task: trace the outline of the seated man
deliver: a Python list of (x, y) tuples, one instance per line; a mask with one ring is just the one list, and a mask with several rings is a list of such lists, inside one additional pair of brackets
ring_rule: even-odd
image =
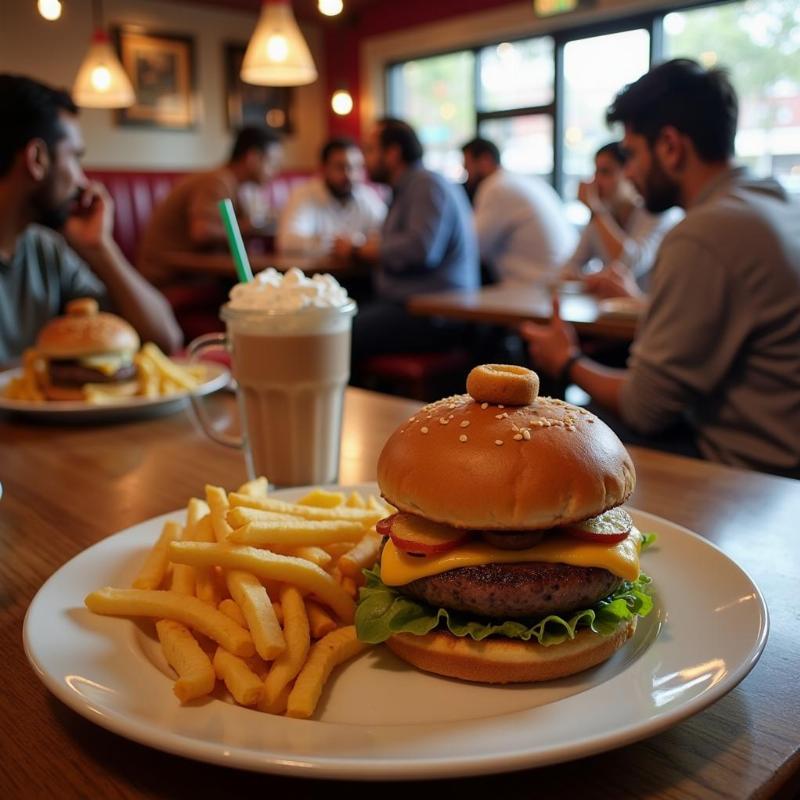
[[(64, 313), (67, 302), (78, 297), (92, 296), (128, 320), (136, 329), (143, 341), (153, 341), (168, 353), (181, 345), (181, 334), (166, 300), (127, 262), (112, 238), (113, 206), (102, 186), (89, 184), (80, 163), (84, 148), (75, 105), (68, 94), (22, 76), (0, 74), (0, 212), (0, 365), (12, 362), (34, 343), (41, 327), (51, 318)], [(62, 237), (52, 229), (62, 229)]]
[(653, 271), (648, 309), (642, 318), (626, 370), (609, 370), (580, 354), (573, 329), (555, 315), (549, 326), (526, 325), (523, 330), (536, 363), (546, 372), (574, 382), (648, 444), (662, 445), (680, 423), (689, 433), (687, 448), (695, 447), (705, 458), (723, 463), (800, 477), (800, 204), (791, 202), (777, 181), (753, 179), (732, 164), (738, 107), (735, 92), (724, 70), (705, 70), (693, 61), (682, 59), (661, 64), (621, 92), (609, 110), (608, 119), (625, 125), (624, 146), (630, 155), (626, 171), (642, 194), (649, 212), (659, 213), (677, 204), (686, 210), (686, 217), (664, 237)]
[(227, 240), (217, 204), (220, 200), (230, 198), (234, 204), (242, 233), (246, 236), (253, 231), (253, 226), (238, 202), (240, 187), (248, 183), (264, 185), (277, 173), (282, 159), (282, 148), (278, 135), (264, 128), (246, 127), (238, 133), (228, 163), (214, 170), (187, 176), (176, 184), (168, 196), (154, 210), (142, 239), (136, 266), (156, 286), (164, 286), (181, 279), (161, 257), (166, 252), (217, 249), (225, 249)]
[(529, 284), (555, 275), (557, 268), (572, 254), (578, 235), (568, 221), (560, 197), (550, 185), (538, 177), (516, 175), (502, 169), (499, 150), (495, 144), (485, 139), (475, 138), (462, 147), (469, 192), (473, 195), (474, 221), (481, 259), (492, 267), (501, 283)]
[(468, 202), (462, 190), (422, 166), (423, 148), (414, 130), (405, 122), (385, 117), (377, 123), (365, 142), (364, 150), (368, 174), (372, 181), (389, 184), (393, 191), (393, 200), (382, 228), (380, 240), (372, 239), (353, 250), (356, 257), (373, 264), (374, 301), (361, 308), (354, 321), (353, 336), (353, 361), (355, 365), (368, 355), (416, 351), (430, 351), (449, 347), (457, 342), (462, 327), (444, 321), (410, 315), (405, 308), (405, 301), (416, 293), (476, 289), (479, 284), (479, 268), (477, 248), (471, 223)]
[(386, 206), (374, 190), (364, 184), (364, 158), (359, 148), (352, 140), (345, 138), (333, 138), (324, 145), (321, 152), (321, 174), (294, 188), (280, 217), (277, 239), (278, 250), (283, 253), (311, 256), (332, 255), (343, 262), (351, 257), (353, 247), (364, 243), (367, 238), (377, 233), (386, 215)]
[[(650, 271), (663, 236), (683, 216), (677, 208), (661, 214), (651, 214), (641, 206), (641, 198), (623, 174), (628, 155), (619, 142), (612, 142), (600, 148), (595, 155), (595, 175), (592, 181), (580, 183), (578, 199), (589, 208), (591, 217), (582, 234), (576, 249), (562, 269), (562, 276), (567, 279), (581, 277), (585, 268), (594, 259), (599, 260), (604, 268), (601, 273), (611, 269), (611, 273), (628, 274), (633, 280), (631, 294), (640, 294), (648, 285)], [(587, 288), (602, 296), (615, 296), (630, 293), (610, 290), (609, 275), (594, 273), (586, 277)]]

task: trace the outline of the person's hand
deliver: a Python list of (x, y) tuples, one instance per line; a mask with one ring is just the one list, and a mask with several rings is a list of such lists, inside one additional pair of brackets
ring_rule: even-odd
[(552, 377), (557, 377), (570, 358), (580, 352), (576, 334), (573, 326), (563, 321), (560, 316), (560, 305), (558, 296), (553, 295), (553, 313), (549, 324), (539, 324), (531, 322), (523, 323), (519, 330), (520, 334), (527, 342), (530, 354), (535, 366)]
[(579, 185), (577, 197), (580, 202), (587, 206), (592, 213), (596, 213), (597, 210), (603, 206), (594, 181), (582, 181)]
[(644, 295), (638, 286), (630, 270), (621, 263), (613, 263), (599, 272), (584, 276), (584, 287), (587, 292), (599, 298), (604, 299), (619, 297), (630, 297), (643, 300)]
[(102, 184), (92, 183), (83, 190), (72, 213), (63, 227), (63, 234), (70, 246), (80, 254), (90, 253), (108, 245), (112, 241), (113, 223), (113, 202)]

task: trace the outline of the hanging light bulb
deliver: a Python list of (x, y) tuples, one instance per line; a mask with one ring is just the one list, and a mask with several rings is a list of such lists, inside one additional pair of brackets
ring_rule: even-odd
[(330, 16), (335, 16), (341, 13), (343, 9), (343, 4), (342, 0), (318, 0), (318, 9), (323, 15)]
[(90, 47), (79, 69), (73, 88), (73, 96), (77, 106), (91, 108), (122, 108), (132, 106), (135, 101), (135, 94), (131, 83), (109, 41), (108, 35), (99, 27), (93, 35)]
[(339, 89), (332, 94), (331, 101), (331, 108), (338, 116), (347, 116), (353, 109), (353, 98), (347, 89)]
[(263, 0), (261, 14), (244, 56), (240, 75), (242, 80), (250, 84), (277, 86), (294, 86), (312, 83), (318, 76), (313, 59), (293, 14), (289, 0)]
[(38, 0), (37, 4), (37, 8), (40, 14), (45, 20), (52, 21), (58, 20), (60, 18), (62, 11), (62, 3), (58, 0)]

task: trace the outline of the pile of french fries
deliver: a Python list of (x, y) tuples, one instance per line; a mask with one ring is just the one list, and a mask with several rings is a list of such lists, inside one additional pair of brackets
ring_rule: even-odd
[(270, 713), (305, 719), (313, 715), (326, 682), (335, 667), (362, 652), (367, 646), (357, 640), (353, 623), (356, 596), (363, 581), (363, 569), (373, 566), (379, 556), (381, 538), (374, 528), (377, 521), (395, 511), (378, 497), (315, 489), (294, 504), (269, 496), (267, 479), (259, 477), (229, 494), (218, 486), (205, 486), (205, 499), (193, 498), (188, 503), (185, 525), (168, 520), (129, 590), (106, 587), (86, 596), (85, 605), (96, 614), (152, 618), (166, 660), (178, 676), (173, 691), (182, 704), (210, 695), (221, 680), (236, 703)]
[[(84, 390), (86, 402), (97, 405), (107, 405), (123, 402), (130, 396), (152, 398), (166, 397), (195, 389), (208, 377), (204, 365), (180, 365), (170, 359), (154, 343), (146, 343), (133, 358), (137, 369), (136, 386), (133, 393), (128, 385), (122, 387), (104, 383), (86, 384)], [(24, 352), (22, 363), (22, 373), (11, 380), (3, 393), (8, 399), (39, 403), (47, 402), (44, 392), (45, 378), (45, 361), (33, 348)]]

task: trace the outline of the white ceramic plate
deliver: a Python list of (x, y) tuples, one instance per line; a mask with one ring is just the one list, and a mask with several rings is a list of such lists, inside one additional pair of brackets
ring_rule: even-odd
[[(658, 533), (658, 544), (642, 555), (643, 569), (652, 576), (656, 600), (654, 613), (641, 621), (633, 640), (605, 664), (576, 676), (548, 683), (498, 687), (471, 684), (420, 673), (397, 659), (385, 648), (377, 647), (338, 669), (327, 686), (313, 721), (273, 717), (214, 699), (181, 708), (172, 694), (172, 678), (148, 624), (92, 615), (82, 606), (86, 593), (106, 585), (127, 586), (168, 515), (147, 521), (97, 543), (66, 564), (45, 583), (30, 605), (24, 624), (24, 648), (38, 676), (59, 699), (91, 721), (138, 742), (194, 759), (253, 770), (311, 777), (359, 779), (413, 779), (490, 773), (555, 763), (614, 748), (654, 734), (705, 708), (733, 688), (753, 668), (767, 640), (768, 618), (764, 600), (750, 578), (720, 550), (690, 531), (644, 512), (631, 512), (641, 529)], [(288, 500), (298, 496), (298, 490), (279, 493)]]
[[(0, 373), (0, 412), (4, 411), (44, 421), (88, 423), (98, 421), (107, 421), (156, 416), (176, 411), (188, 404), (190, 393), (185, 391), (172, 395), (155, 398), (129, 397), (109, 405), (98, 405), (80, 401), (48, 401), (40, 403), (10, 399), (3, 396), (5, 388), (12, 379), (21, 374), (21, 369), (17, 368)], [(225, 367), (217, 363), (204, 361), (208, 377), (193, 393), (199, 396), (210, 394), (226, 386), (230, 379), (230, 374)], [(176, 363), (188, 363), (179, 359), (175, 359)]]

